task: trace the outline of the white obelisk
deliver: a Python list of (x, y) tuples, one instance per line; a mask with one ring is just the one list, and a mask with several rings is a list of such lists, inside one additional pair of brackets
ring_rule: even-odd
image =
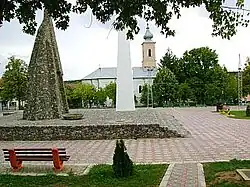
[(118, 31), (118, 46), (117, 67), (117, 74), (116, 87), (116, 111), (134, 111), (135, 109), (134, 97), (133, 88), (133, 79), (131, 63), (130, 50), (130, 43), (126, 38), (126, 29), (122, 30), (124, 31)]

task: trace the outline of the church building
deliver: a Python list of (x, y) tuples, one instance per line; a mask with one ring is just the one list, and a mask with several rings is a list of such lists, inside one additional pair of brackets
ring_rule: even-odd
[[(142, 66), (140, 67), (133, 67), (132, 66), (134, 95), (136, 96), (138, 102), (139, 100), (140, 102), (140, 97), (143, 85), (146, 84), (152, 84), (153, 80), (156, 76), (157, 72), (156, 62), (155, 45), (157, 43), (152, 40), (153, 36), (149, 29), (149, 26), (147, 25), (146, 31), (144, 35), (144, 40), (142, 44)], [(116, 82), (116, 76), (117, 78), (116, 71), (117, 67), (104, 67), (102, 68), (100, 67), (93, 72), (83, 78), (82, 81), (84, 83), (88, 83), (94, 85), (97, 89), (100, 88), (104, 88), (105, 86), (111, 82)]]

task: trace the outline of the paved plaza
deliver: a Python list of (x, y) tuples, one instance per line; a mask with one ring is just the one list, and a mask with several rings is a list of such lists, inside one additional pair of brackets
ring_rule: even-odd
[[(153, 139), (129, 139), (125, 140), (129, 155), (135, 163), (171, 163), (161, 183), (160, 187), (175, 187), (190, 186), (205, 187), (205, 182), (202, 165), (199, 163), (207, 162), (224, 161), (234, 159), (250, 159), (250, 121), (228, 118), (215, 112), (213, 107), (205, 108), (170, 108), (154, 109), (159, 111), (161, 120), (167, 119), (171, 114), (184, 125), (184, 126), (192, 135), (188, 138)], [(35, 142), (27, 141), (0, 141), (0, 148), (21, 147), (65, 147), (71, 157), (67, 164), (70, 165), (84, 165), (106, 163), (111, 164), (113, 153), (115, 146), (115, 140), (78, 140), (76, 141), (39, 141)], [(3, 161), (3, 156), (1, 151), (0, 155), (1, 163), (8, 164)], [(48, 162), (43, 164), (49, 164)]]
[[(241, 120), (228, 118), (217, 113), (211, 112), (215, 108), (209, 107), (207, 108), (171, 108), (155, 109), (157, 110), (161, 110), (162, 118), (164, 118), (164, 114), (169, 115), (174, 115), (176, 119), (180, 120), (186, 129), (191, 132), (192, 137), (188, 138), (155, 139), (129, 139), (125, 141), (130, 157), (137, 163), (190, 162), (206, 162), (222, 160), (229, 160), (234, 158), (241, 159), (250, 159), (250, 135), (250, 120)], [(36, 141), (32, 142), (28, 141), (0, 141), (0, 148), (21, 147), (52, 147), (50, 146), (66, 147), (67, 151), (71, 156), (69, 164), (89, 164), (112, 163), (113, 152), (115, 145), (115, 140), (80, 140), (76, 141)], [(1, 163), (3, 161), (2, 151), (0, 154)]]

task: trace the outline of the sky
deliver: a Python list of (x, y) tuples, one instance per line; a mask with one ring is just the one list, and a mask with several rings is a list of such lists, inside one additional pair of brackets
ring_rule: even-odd
[[(93, 17), (92, 26), (88, 28), (91, 18), (91, 11), (89, 8), (84, 15), (70, 14), (70, 27), (65, 31), (59, 30), (55, 28), (57, 42), (64, 74), (64, 80), (76, 80), (81, 79), (95, 70), (100, 67), (116, 67), (117, 61), (117, 48), (118, 36), (117, 31), (113, 30), (110, 32), (112, 20), (105, 24), (100, 23)], [(153, 39), (156, 43), (156, 59), (158, 63), (169, 47), (179, 58), (187, 50), (195, 48), (207, 46), (215, 50), (219, 57), (219, 63), (226, 66), (229, 71), (236, 71), (238, 67), (239, 57), (240, 53), (242, 64), (244, 64), (246, 57), (250, 55), (250, 50), (248, 47), (250, 43), (250, 27), (246, 28), (239, 28), (237, 34), (229, 40), (223, 40), (219, 37), (212, 37), (212, 21), (208, 18), (208, 14), (203, 6), (198, 8), (181, 9), (181, 19), (173, 19), (168, 25), (177, 31), (175, 37), (166, 37), (160, 33), (160, 29), (155, 26), (153, 22), (149, 22), (150, 29), (154, 36)], [(4, 71), (7, 61), (10, 56), (14, 55), (18, 58), (22, 59), (28, 64), (34, 43), (35, 37), (22, 32), (22, 27), (16, 19), (9, 22), (5, 22), (0, 29), (0, 77)], [(143, 19), (139, 20), (140, 31), (130, 43), (131, 57), (132, 66), (141, 66), (142, 58), (142, 52), (141, 45), (146, 28), (146, 23)], [(38, 25), (42, 22), (43, 15), (42, 11), (38, 11), (36, 18)], [(234, 0), (225, 1), (227, 5), (234, 5)], [(250, 0), (247, 0), (246, 6), (250, 4)]]

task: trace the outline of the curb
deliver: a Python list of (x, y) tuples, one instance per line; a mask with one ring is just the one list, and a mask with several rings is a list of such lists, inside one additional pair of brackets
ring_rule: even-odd
[(171, 163), (173, 164), (170, 164), (164, 176), (163, 177), (159, 187), (166, 187), (169, 179), (171, 175), (173, 169), (175, 165), (175, 163)]
[(205, 177), (204, 174), (203, 165), (201, 163), (197, 163), (198, 171), (198, 187), (206, 187)]

